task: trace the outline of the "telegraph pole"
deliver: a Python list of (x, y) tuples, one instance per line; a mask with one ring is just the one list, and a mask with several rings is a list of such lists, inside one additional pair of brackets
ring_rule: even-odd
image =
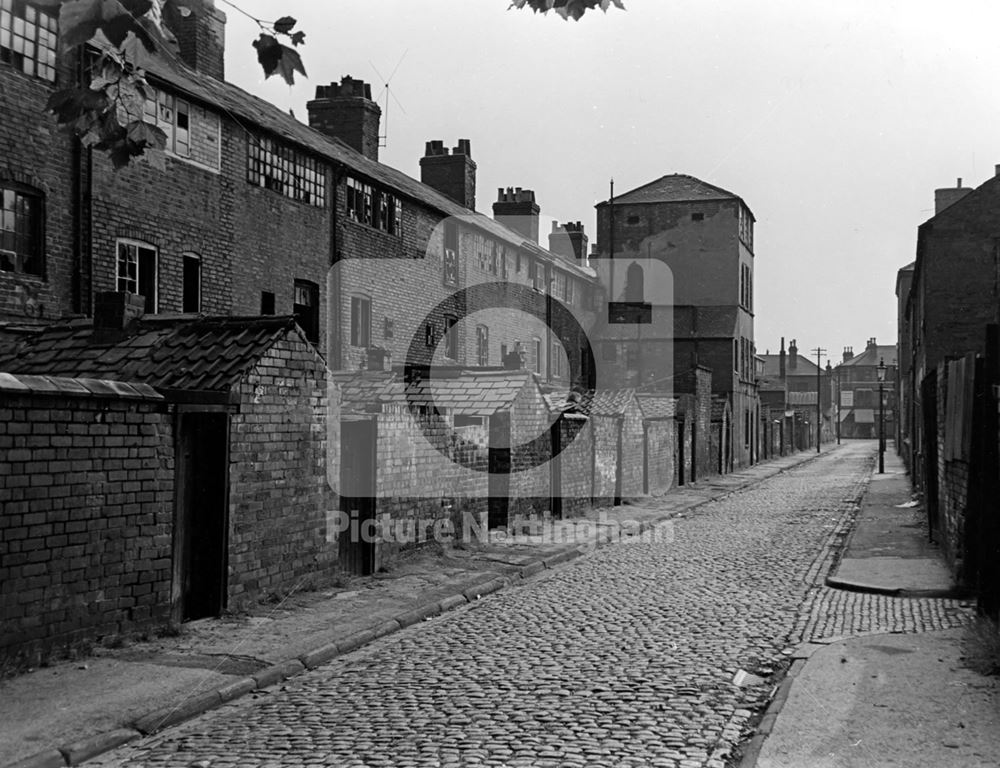
[(827, 351), (822, 348), (816, 348), (812, 350), (817, 356), (817, 396), (816, 411), (817, 439), (816, 446), (818, 454), (821, 450), (821, 429), (822, 425), (821, 406), (821, 378), (822, 374), (821, 359), (822, 354)]

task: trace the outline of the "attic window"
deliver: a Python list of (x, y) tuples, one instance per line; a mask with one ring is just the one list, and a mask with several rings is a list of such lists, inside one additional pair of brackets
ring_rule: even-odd
[(691, 214), (691, 221), (702, 221), (704, 218), (704, 214), (701, 212), (696, 212)]
[(640, 217), (637, 215), (632, 215), (627, 217), (627, 224), (631, 225), (635, 225), (640, 223)]

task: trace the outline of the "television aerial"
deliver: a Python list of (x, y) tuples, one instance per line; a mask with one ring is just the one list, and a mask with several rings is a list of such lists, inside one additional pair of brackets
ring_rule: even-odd
[(405, 115), (406, 111), (402, 104), (390, 89), (390, 83), (408, 52), (408, 49), (403, 52), (394, 68), (391, 72), (388, 78), (384, 78), (375, 66), (373, 62), (369, 61), (372, 68), (379, 79), (384, 83), (383, 88), (375, 99), (376, 103), (382, 100), (384, 93), (384, 104), (382, 107), (382, 124), (384, 132), (378, 136), (379, 147), (387, 147), (389, 104), (390, 98), (393, 100)]

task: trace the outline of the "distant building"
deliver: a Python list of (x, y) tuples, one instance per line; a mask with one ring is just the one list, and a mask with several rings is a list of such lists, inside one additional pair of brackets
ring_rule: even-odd
[(878, 345), (875, 336), (868, 340), (864, 352), (855, 356), (852, 347), (845, 348), (842, 361), (834, 370), (834, 387), (838, 393), (840, 433), (844, 438), (878, 438), (880, 411), (878, 397), (879, 390), (878, 371), (880, 364), (884, 364), (886, 370), (883, 384), (885, 432), (887, 439), (895, 435), (895, 387), (897, 363), (897, 350), (895, 345)]
[[(596, 269), (611, 302), (650, 302), (651, 322), (632, 326), (610, 325), (599, 334), (605, 360), (622, 360), (628, 384), (652, 391), (666, 381), (678, 381), (682, 373), (704, 365), (712, 370), (712, 393), (729, 396), (732, 410), (731, 444), (734, 466), (753, 464), (760, 456), (759, 406), (754, 365), (754, 215), (739, 196), (689, 175), (670, 174), (597, 205), (597, 254), (604, 259)], [(657, 264), (668, 266), (663, 278)], [(649, 289), (655, 279), (658, 290)]]

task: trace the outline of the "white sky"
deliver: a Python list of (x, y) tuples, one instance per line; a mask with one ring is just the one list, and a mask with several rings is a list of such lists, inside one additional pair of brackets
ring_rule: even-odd
[(543, 216), (582, 221), (594, 240), (594, 203), (607, 198), (610, 176), (619, 194), (668, 173), (688, 173), (741, 195), (756, 215), (756, 346), (776, 353), (781, 336), (798, 339), (800, 351), (825, 346), (837, 361), (845, 344), (859, 352), (870, 335), (891, 344), (896, 338), (895, 271), (915, 258), (916, 226), (933, 215), (933, 190), (957, 182), (978, 187), (1000, 162), (1000, 4), (995, 0), (712, 0), (625, 0), (628, 11), (590, 12), (579, 22), (507, 9), (505, 0), (237, 0), (238, 6), (264, 20), (292, 14), (308, 36), (301, 51), (309, 78), (291, 89), (277, 78), (265, 82), (250, 43), (258, 32), (254, 23), (219, 1), (227, 16), (227, 79), (306, 120), (305, 104), (317, 86), (350, 75), (372, 83), (375, 96), (394, 69), (388, 109), (388, 142), (379, 159), (417, 178), (426, 140), (469, 138), (477, 165), (477, 208), (490, 215), (498, 186), (534, 188)]

